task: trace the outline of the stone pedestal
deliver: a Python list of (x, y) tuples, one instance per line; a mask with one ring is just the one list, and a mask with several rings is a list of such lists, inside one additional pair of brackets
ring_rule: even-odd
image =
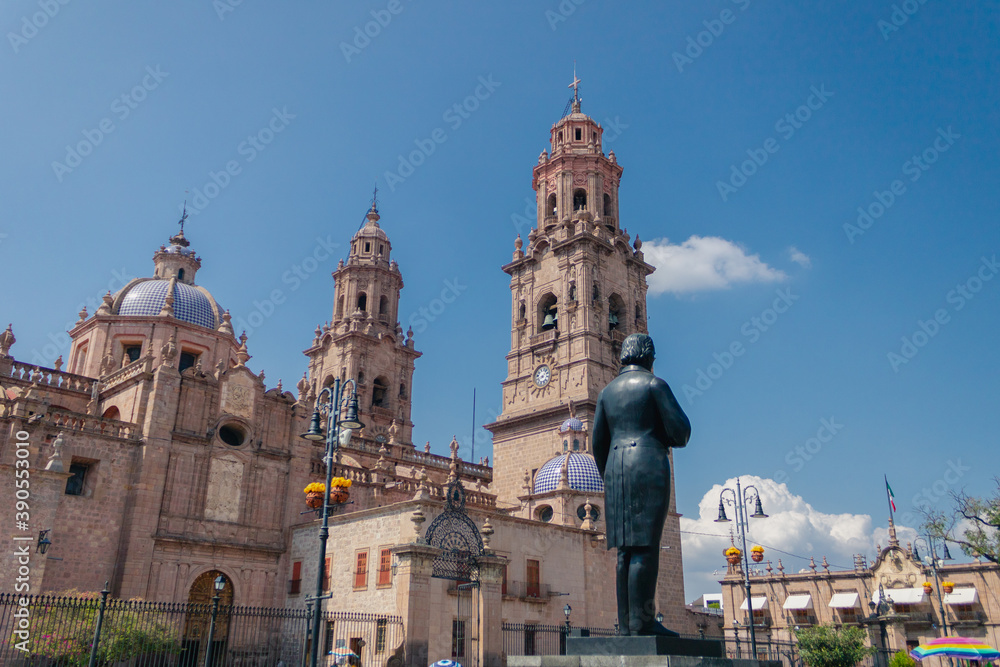
[(405, 667), (425, 667), (429, 664), (428, 657), (428, 649), (430, 641), (430, 622), (428, 611), (431, 607), (430, 602), (430, 585), (434, 560), (442, 551), (424, 544), (411, 543), (394, 546), (392, 550), (399, 563), (395, 583), (397, 594), (397, 608), (403, 615), (405, 639)]
[(717, 641), (661, 636), (570, 637), (566, 644), (566, 653), (571, 656), (690, 656), (710, 658), (724, 658), (723, 644)]

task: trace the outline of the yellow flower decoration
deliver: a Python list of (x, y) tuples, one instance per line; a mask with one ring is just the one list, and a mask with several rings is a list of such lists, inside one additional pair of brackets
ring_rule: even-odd
[(741, 551), (735, 547), (730, 547), (725, 551), (725, 555), (737, 555), (741, 554)]
[(305, 493), (323, 493), (325, 490), (325, 484), (318, 482), (311, 482), (304, 490)]
[(352, 480), (342, 477), (336, 477), (331, 480), (332, 487), (349, 488), (352, 484)]
[(756, 545), (750, 548), (751, 552), (764, 552), (764, 548), (762, 546)]

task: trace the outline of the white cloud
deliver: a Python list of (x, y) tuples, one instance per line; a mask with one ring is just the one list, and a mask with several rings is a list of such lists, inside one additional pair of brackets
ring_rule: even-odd
[(794, 246), (790, 246), (788, 250), (790, 259), (804, 268), (811, 268), (812, 265), (810, 257), (800, 251)]
[[(831, 570), (853, 569), (854, 554), (865, 554), (870, 564), (877, 544), (888, 545), (888, 533), (885, 527), (873, 527), (871, 515), (863, 514), (830, 514), (819, 511), (801, 497), (790, 492), (786, 484), (752, 476), (743, 476), (740, 481), (745, 486), (751, 483), (759, 490), (763, 508), (770, 518), (750, 520), (747, 547), (758, 543), (765, 547), (765, 561), (770, 560), (776, 570), (779, 557), (787, 573), (794, 573), (809, 566), (808, 557), (814, 557), (818, 568), (826, 555)], [(725, 576), (726, 564), (722, 551), (730, 545), (729, 528), (735, 532), (735, 509), (727, 504), (726, 511), (732, 523), (717, 523), (719, 498), (724, 485), (714, 485), (701, 499), (697, 518), (681, 517), (682, 544), (685, 578), (685, 594), (688, 602), (705, 593), (719, 592), (719, 582)], [(915, 530), (898, 526), (898, 538), (903, 545), (914, 538)], [(724, 486), (736, 490), (736, 479), (728, 479)], [(776, 549), (806, 558), (798, 558), (777, 552)]]
[(680, 244), (671, 244), (668, 239), (655, 239), (642, 245), (642, 249), (647, 261), (656, 267), (656, 271), (649, 277), (649, 288), (654, 295), (669, 292), (677, 294), (701, 291), (725, 289), (736, 283), (771, 282), (781, 281), (787, 277), (785, 273), (769, 266), (756, 255), (749, 255), (745, 249), (733, 242), (717, 237), (702, 237), (694, 235)]

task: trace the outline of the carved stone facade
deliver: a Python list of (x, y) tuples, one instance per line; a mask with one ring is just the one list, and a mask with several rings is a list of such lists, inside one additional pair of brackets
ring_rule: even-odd
[[(890, 541), (870, 566), (862, 556), (856, 556), (853, 570), (833, 570), (824, 557), (819, 565), (813, 557), (808, 567), (789, 573), (779, 559), (776, 569), (770, 561), (751, 571), (751, 589), (757, 640), (794, 641), (794, 628), (821, 624), (866, 628), (870, 645), (894, 651), (908, 651), (920, 644), (941, 636), (946, 623), (949, 636), (975, 637), (994, 647), (1000, 640), (1000, 599), (1000, 566), (987, 562), (959, 564), (938, 560), (937, 578), (929, 564), (918, 557), (912, 545), (901, 546), (896, 539), (894, 527), (890, 520)], [(741, 565), (729, 565), (723, 586), (724, 632), (728, 638), (738, 637), (746, 650), (750, 638)], [(892, 604), (888, 612), (880, 616), (875, 614), (874, 603), (878, 603), (880, 587)], [(955, 585), (951, 592), (942, 589), (945, 581)], [(880, 627), (885, 624), (886, 644), (882, 643)]]

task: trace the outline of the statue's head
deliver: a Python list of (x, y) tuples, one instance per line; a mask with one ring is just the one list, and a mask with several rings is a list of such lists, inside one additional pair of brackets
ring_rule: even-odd
[(655, 353), (654, 345), (651, 337), (645, 334), (631, 334), (623, 341), (620, 357), (620, 361), (623, 366), (628, 365), (638, 365), (650, 370), (652, 369)]

